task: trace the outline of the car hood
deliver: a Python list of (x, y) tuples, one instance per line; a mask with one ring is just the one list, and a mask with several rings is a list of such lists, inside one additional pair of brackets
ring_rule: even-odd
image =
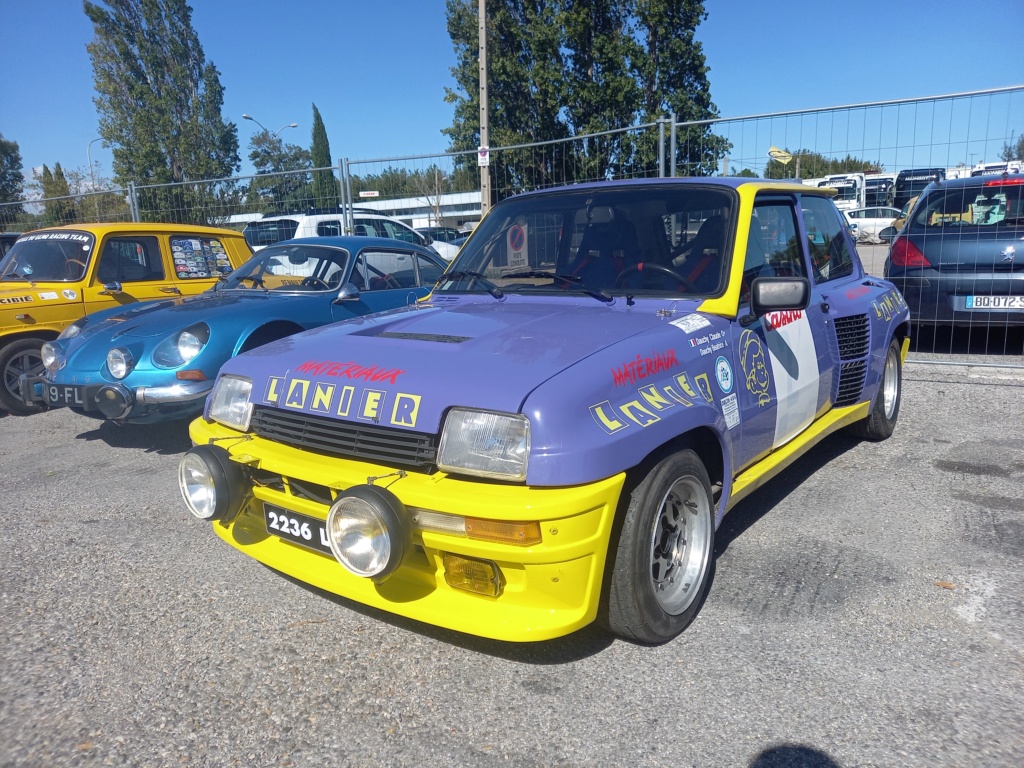
[[(251, 378), (253, 402), (355, 421), (375, 412), (365, 404), (379, 403), (380, 423), (414, 428), (421, 432), (437, 432), (447, 407), (462, 406), (512, 413), (518, 412), (532, 391), (575, 364), (627, 338), (665, 324), (659, 313), (630, 311), (624, 303), (608, 308), (589, 298), (583, 304), (572, 300), (531, 301), (509, 296), (505, 301), (462, 301), (443, 307), (434, 303), (356, 319), (298, 334), (229, 360), (221, 372)], [(416, 403), (415, 423), (393, 418), (400, 403)], [(675, 302), (680, 311), (694, 308), (692, 302)]]
[(267, 294), (260, 291), (230, 291), (214, 293), (207, 293), (197, 296), (153, 301), (139, 304), (130, 309), (102, 315), (99, 323), (87, 325), (83, 337), (104, 333), (111, 340), (121, 338), (147, 338), (170, 333), (200, 321), (217, 323), (220, 318), (235, 315), (240, 312), (259, 312), (270, 302), (287, 300), (288, 294)]

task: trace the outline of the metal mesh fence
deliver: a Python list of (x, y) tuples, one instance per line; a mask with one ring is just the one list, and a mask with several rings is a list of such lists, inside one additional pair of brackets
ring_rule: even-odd
[[(493, 203), (522, 191), (589, 181), (666, 176), (740, 175), (794, 178), (815, 185), (833, 174), (859, 172), (875, 177), (863, 201), (870, 205), (902, 204), (893, 189), (898, 172), (914, 169), (942, 169), (947, 178), (970, 175), (981, 162), (993, 162), (1014, 151), (1024, 127), (1024, 85), (975, 92), (680, 123), (671, 118), (598, 134), (518, 146), (490, 148), (488, 169)], [(476, 150), (365, 160), (343, 160), (335, 167), (161, 185), (128, 184), (127, 188), (0, 205), (0, 225), (9, 230), (25, 230), (56, 224), (124, 220), (186, 222), (243, 228), (247, 222), (272, 215), (336, 211), (355, 205), (393, 216), (413, 226), (468, 226), (480, 218), (480, 172)], [(1024, 317), (1024, 309), (996, 321), (964, 329), (919, 329), (914, 340), (921, 360), (959, 352), (982, 364), (1019, 365), (1024, 349), (1024, 332), (1011, 321)], [(870, 273), (882, 275), (888, 248), (876, 241), (858, 245)]]

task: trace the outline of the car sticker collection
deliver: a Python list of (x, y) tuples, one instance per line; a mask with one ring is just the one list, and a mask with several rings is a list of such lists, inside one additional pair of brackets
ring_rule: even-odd
[(231, 268), (222, 244), (215, 239), (199, 238), (172, 238), (170, 242), (173, 255), (176, 273), (179, 279), (193, 279), (204, 278), (221, 273), (223, 267)]

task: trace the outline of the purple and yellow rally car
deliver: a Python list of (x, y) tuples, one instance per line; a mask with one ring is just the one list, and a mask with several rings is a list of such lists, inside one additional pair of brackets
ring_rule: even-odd
[(194, 446), (180, 461), (179, 481), (186, 504), (227, 542), (276, 570), (352, 600), (449, 629), (510, 641), (543, 640), (572, 632), (599, 618), (614, 634), (648, 643), (666, 642), (684, 629), (698, 611), (708, 584), (716, 529), (730, 508), (833, 431), (849, 426), (870, 440), (889, 437), (899, 412), (902, 363), (909, 345), (909, 312), (893, 285), (866, 274), (828, 190), (760, 180), (708, 178), (585, 184), (521, 195), (499, 203), (481, 223), (429, 297), (414, 306), (309, 331), (230, 360), (223, 366), (202, 416), (189, 426)]

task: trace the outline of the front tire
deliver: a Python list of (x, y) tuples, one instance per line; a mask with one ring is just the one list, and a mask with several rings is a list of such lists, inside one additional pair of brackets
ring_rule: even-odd
[(605, 619), (609, 630), (624, 638), (650, 644), (660, 644), (673, 639), (689, 625), (701, 607), (710, 580), (714, 540), (715, 509), (708, 473), (696, 453), (688, 449), (671, 455), (659, 462), (633, 490), (623, 521), (610, 578)]
[(28, 405), (21, 399), (18, 380), (21, 374), (26, 373), (41, 375), (44, 371), (40, 351), (44, 339), (29, 338), (16, 340), (0, 348), (0, 408), (16, 415), (28, 415), (43, 410), (42, 406)]
[(887, 350), (881, 379), (873, 408), (868, 417), (854, 425), (854, 431), (859, 437), (873, 441), (885, 440), (893, 433), (899, 413), (902, 387), (902, 371), (901, 350), (899, 340), (893, 337)]

